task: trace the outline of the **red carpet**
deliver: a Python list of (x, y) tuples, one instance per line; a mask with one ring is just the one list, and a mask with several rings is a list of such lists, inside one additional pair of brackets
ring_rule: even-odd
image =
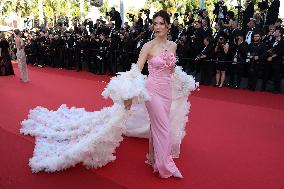
[(283, 179), (284, 171), (284, 95), (274, 95), (270, 93), (252, 92), (244, 90), (236, 90), (224, 88), (205, 87), (201, 86), (201, 90), (190, 97), (192, 108), (186, 136), (182, 145), (182, 155), (176, 162), (185, 178), (181, 180), (175, 179), (161, 179), (153, 175), (151, 168), (144, 163), (148, 145), (147, 140), (131, 138), (126, 138), (117, 150), (117, 160), (100, 169), (87, 169), (81, 165), (56, 173), (49, 174), (45, 173), (32, 174), (28, 165), (28, 160), (32, 155), (34, 144), (34, 138), (27, 136), (23, 136), (19, 133), (20, 121), (26, 118), (29, 109), (39, 105), (52, 109), (57, 109), (63, 102), (69, 106), (84, 107), (89, 111), (98, 110), (104, 106), (110, 106), (112, 101), (103, 99), (100, 94), (109, 78), (105, 76), (99, 76), (84, 72), (79, 72), (46, 68), (29, 67), (31, 83), (20, 83), (18, 70), (15, 66), (16, 76), (0, 77), (0, 160), (1, 164), (0, 173), (0, 189), (13, 188), (79, 188), (118, 189), (122, 188), (139, 189), (155, 188), (168, 189), (178, 188), (191, 189), (279, 189), (284, 188), (284, 183)]

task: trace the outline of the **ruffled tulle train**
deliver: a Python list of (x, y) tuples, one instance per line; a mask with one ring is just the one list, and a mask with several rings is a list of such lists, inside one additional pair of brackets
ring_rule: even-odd
[[(140, 73), (134, 64), (130, 71), (122, 73), (112, 79), (107, 86), (102, 94), (106, 98), (111, 98), (114, 102), (113, 106), (104, 108), (100, 111), (88, 112), (83, 108), (77, 108), (73, 107), (69, 108), (65, 105), (61, 105), (56, 111), (49, 110), (43, 107), (37, 107), (31, 110), (27, 119), (22, 122), (22, 127), (19, 131), (26, 135), (30, 135), (36, 137), (34, 152), (29, 164), (33, 172), (45, 171), (52, 172), (66, 169), (80, 163), (88, 167), (94, 168), (98, 168), (103, 166), (110, 162), (115, 160), (115, 150), (123, 139), (122, 135), (136, 137), (147, 138), (149, 131), (149, 117), (144, 102), (151, 99), (145, 87), (145, 77)], [(190, 105), (188, 101), (188, 95), (198, 87), (194, 80), (194, 78), (185, 74), (180, 67), (176, 67), (175, 72), (172, 78), (172, 87), (173, 99), (170, 116), (171, 120), (172, 148), (172, 153), (173, 157), (178, 157), (180, 152), (180, 145), (185, 134), (185, 126), (188, 119), (188, 115)], [(130, 98), (134, 99), (134, 103), (130, 111), (125, 111), (122, 101)]]

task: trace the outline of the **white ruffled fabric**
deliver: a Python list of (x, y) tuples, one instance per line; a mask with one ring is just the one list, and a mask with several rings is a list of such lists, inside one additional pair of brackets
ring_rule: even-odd
[[(115, 160), (115, 150), (123, 139), (122, 135), (132, 136), (144, 138), (148, 137), (150, 121), (144, 102), (151, 99), (145, 87), (145, 76), (142, 75), (135, 65), (132, 65), (132, 69), (127, 72), (121, 73), (116, 77), (112, 78), (102, 94), (105, 98), (110, 97), (114, 102), (113, 106), (104, 108), (100, 111), (88, 112), (83, 108), (77, 108), (73, 107), (69, 108), (65, 105), (61, 105), (58, 110), (54, 111), (41, 107), (30, 110), (28, 119), (23, 121), (20, 132), (26, 135), (36, 136), (36, 142), (33, 156), (29, 162), (32, 172), (44, 171), (49, 172), (59, 171), (74, 166), (78, 163), (83, 163), (86, 167), (98, 168), (103, 166), (110, 162)], [(193, 78), (187, 75), (178, 66), (173, 75), (173, 101), (171, 109), (171, 115), (173, 147), (172, 152), (174, 157), (179, 157), (181, 141), (185, 134), (185, 126), (190, 105), (187, 99), (191, 91), (195, 90), (197, 86)], [(123, 101), (127, 99), (135, 99), (130, 111), (124, 110)]]
[(32, 172), (44, 171), (51, 172), (62, 170), (75, 165), (81, 161), (85, 166), (95, 168), (101, 167), (105, 165), (109, 162), (115, 160), (115, 156), (113, 154), (116, 148), (122, 140), (122, 134), (125, 128), (123, 125), (127, 115), (127, 113), (121, 105), (116, 104), (111, 107), (104, 108), (100, 111), (96, 112), (86, 112), (84, 108), (77, 108), (73, 107), (69, 109), (66, 105), (61, 105), (59, 109), (54, 112), (42, 107), (38, 107), (30, 111), (28, 119), (23, 121), (20, 132), (26, 135), (36, 136), (36, 143), (33, 156), (29, 162)]
[(137, 103), (141, 103), (145, 101), (150, 100), (150, 96), (145, 88), (145, 80), (146, 76), (142, 75), (138, 68), (136, 64), (132, 64), (131, 70), (126, 72), (120, 72), (119, 71), (118, 76), (112, 78), (105, 89), (102, 94), (105, 98), (110, 98), (115, 102), (113, 103), (118, 103), (123, 104), (123, 101), (128, 99), (132, 99)]
[(185, 128), (186, 124), (188, 121), (188, 115), (190, 108), (191, 104), (188, 100), (188, 96), (190, 95), (192, 91), (198, 89), (199, 85), (191, 75), (187, 75), (184, 71), (183, 73), (181, 66), (177, 66), (174, 73), (172, 77), (172, 101), (170, 113), (171, 129), (172, 147), (171, 151), (172, 155), (174, 158), (178, 158), (180, 153), (180, 146), (185, 135)]

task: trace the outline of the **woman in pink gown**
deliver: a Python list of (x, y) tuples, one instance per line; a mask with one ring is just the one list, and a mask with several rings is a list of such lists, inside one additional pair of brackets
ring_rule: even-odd
[[(138, 67), (141, 71), (146, 61), (148, 62), (149, 75), (146, 84), (146, 88), (151, 96), (151, 100), (146, 102), (146, 106), (150, 119), (149, 153), (147, 156), (148, 160), (146, 162), (153, 166), (154, 171), (159, 173), (160, 177), (167, 178), (172, 176), (182, 178), (182, 176), (175, 164), (171, 156), (170, 119), (170, 111), (172, 99), (171, 92), (171, 75), (174, 69), (176, 58), (175, 60), (176, 45), (175, 43), (167, 40), (167, 34), (169, 29), (170, 17), (165, 11), (158, 11), (153, 17), (153, 23), (155, 35), (155, 39), (145, 44), (141, 50), (137, 64)], [(130, 109), (133, 100), (126, 100), (125, 105), (127, 109)]]
[[(79, 163), (92, 168), (99, 168), (115, 160), (115, 150), (123, 139), (122, 135), (144, 138), (145, 137), (149, 138), (149, 153), (147, 156), (147, 163), (151, 165), (155, 171), (163, 178), (167, 178), (173, 176), (179, 178), (183, 178), (172, 158), (177, 157), (180, 153), (180, 145), (185, 134), (185, 126), (188, 119), (187, 115), (190, 107), (188, 100), (189, 94), (197, 88), (197, 84), (192, 76), (187, 75), (181, 68), (175, 65), (176, 43), (167, 40), (167, 35), (170, 19), (168, 14), (163, 11), (158, 11), (153, 18), (154, 30), (156, 35), (155, 39), (145, 44), (141, 50), (137, 64), (133, 64), (131, 70), (126, 72), (121, 72), (108, 83), (102, 94), (106, 98), (111, 98), (114, 103), (112, 106), (103, 108), (99, 111), (93, 111), (89, 112), (82, 108), (73, 107), (69, 108), (63, 104), (55, 111), (39, 106), (30, 110), (28, 118), (21, 122), (22, 127), (19, 132), (36, 137), (33, 157), (29, 159), (29, 164), (33, 172), (45, 171), (50, 172), (59, 171), (74, 166)], [(144, 65), (148, 61), (149, 73), (148, 78), (140, 73)]]

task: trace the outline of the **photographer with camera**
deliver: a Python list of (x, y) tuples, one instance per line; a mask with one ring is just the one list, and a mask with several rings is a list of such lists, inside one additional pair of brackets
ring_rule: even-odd
[(179, 23), (177, 18), (173, 21), (173, 25), (172, 23), (170, 30), (170, 33), (172, 37), (172, 41), (176, 41), (178, 39), (179, 33)]
[(242, 28), (244, 29), (246, 28), (248, 23), (250, 20), (250, 18), (253, 18), (254, 12), (254, 4), (253, 0), (247, 0), (247, 6), (245, 10), (243, 12), (243, 21)]
[(142, 29), (143, 27), (143, 21), (142, 14), (140, 11), (138, 14), (138, 18), (136, 24), (136, 25), (138, 29)]
[(117, 10), (116, 11), (114, 7), (112, 7), (110, 12), (107, 13), (107, 16), (110, 16), (110, 21), (114, 21), (115, 23), (115, 28), (117, 31), (121, 28), (122, 22), (122, 20), (119, 12)]
[(263, 40), (264, 44), (265, 42), (266, 48), (269, 48), (272, 43), (273, 45), (273, 43), (275, 40), (274, 33), (276, 29), (275, 25), (269, 25), (269, 30), (267, 34), (264, 38)]
[[(278, 18), (280, 5), (280, 0), (270, 0), (271, 2), (271, 4), (268, 9), (266, 19), (265, 25), (268, 26), (272, 24), (276, 24), (275, 23)], [(267, 3), (268, 5), (268, 2)]]
[(148, 9), (141, 9), (140, 12), (142, 12), (146, 15), (146, 19), (145, 19), (144, 23), (148, 23), (146, 24), (150, 25), (152, 24), (152, 19), (150, 19), (150, 10)]
[(186, 28), (187, 26), (187, 28), (191, 27), (194, 21), (194, 15), (190, 12), (185, 12), (183, 21)]
[(261, 64), (264, 60), (265, 51), (266, 49), (264, 44), (262, 43), (261, 38), (261, 33), (259, 32), (254, 32), (253, 37), (253, 42), (249, 45), (247, 57), (249, 61), (248, 76), (248, 89), (253, 91), (256, 89), (257, 81), (257, 80), (260, 75), (261, 69), (263, 68), (263, 64)]
[(218, 2), (214, 4), (215, 7), (213, 11), (213, 14), (215, 14), (215, 21), (216, 23), (220, 21), (225, 21), (227, 12), (227, 8), (225, 4), (224, 5), (224, 0), (219, 0)]
[(215, 86), (222, 88), (225, 80), (226, 75), (227, 63), (224, 61), (227, 61), (227, 55), (229, 51), (229, 44), (227, 43), (226, 36), (221, 34), (215, 47), (216, 66), (216, 82)]

